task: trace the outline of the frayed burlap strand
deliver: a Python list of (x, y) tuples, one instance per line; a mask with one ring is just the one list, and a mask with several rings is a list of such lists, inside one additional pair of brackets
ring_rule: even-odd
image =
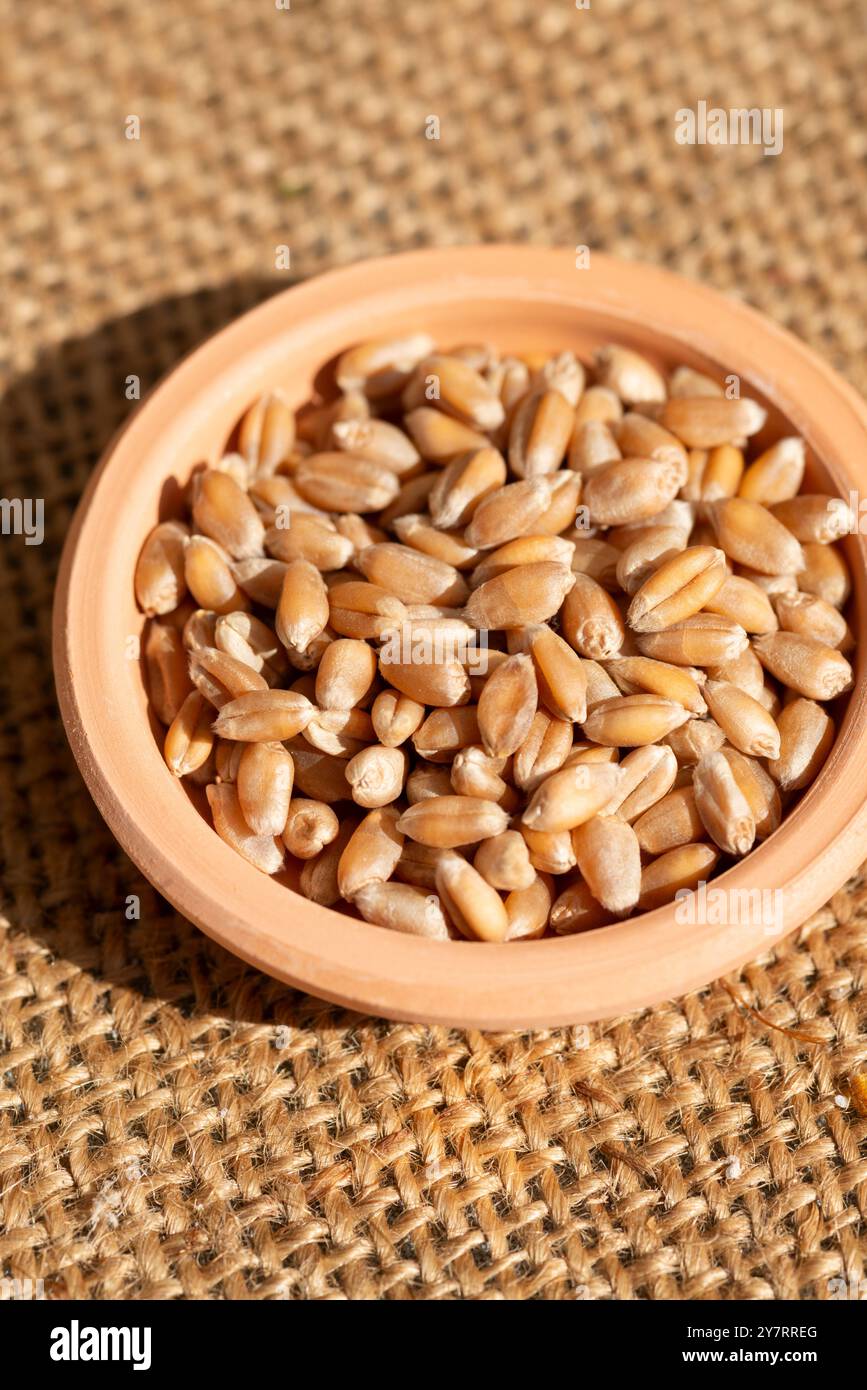
[[(858, 0), (732, 0), (724, 6), (612, 1), (586, 9), (539, 1), (293, 0), (291, 10), (217, 0), (68, 6), (0, 0), (0, 21), (14, 48), (0, 94), (0, 274), (4, 283), (2, 495), (45, 499), (45, 544), (0, 536), (0, 857), (0, 1277), (42, 1279), (49, 1298), (827, 1298), (831, 1278), (864, 1278), (867, 1121), (837, 1103), (853, 1070), (867, 1067), (867, 888), (859, 878), (783, 946), (746, 969), (732, 987), (769, 1020), (828, 1040), (822, 1047), (799, 1042), (742, 1013), (721, 986), (602, 1028), (490, 1036), (371, 1022), (290, 992), (238, 964), (169, 910), (118, 850), (82, 787), (56, 716), (48, 653), (52, 583), (61, 544), (90, 467), (128, 409), (127, 377), (147, 387), (190, 346), (289, 279), (275, 270), (276, 247), (291, 247), (291, 277), (392, 249), (485, 239), (572, 243), (663, 263), (749, 299), (808, 340), (863, 389), (867, 386), (867, 265), (863, 245), (866, 26)], [(675, 111), (698, 102), (784, 109), (784, 153), (676, 145)], [(427, 117), (439, 117), (440, 140), (425, 139)]]

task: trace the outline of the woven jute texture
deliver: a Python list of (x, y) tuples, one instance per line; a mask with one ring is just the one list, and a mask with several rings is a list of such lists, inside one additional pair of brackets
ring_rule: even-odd
[[(494, 239), (580, 245), (665, 264), (750, 300), (805, 338), (863, 389), (867, 387), (865, 200), (867, 26), (861, 0), (727, 0), (726, 5), (596, 0), (584, 11), (567, 0), (291, 0), (291, 9), (225, 0), (83, 0), (76, 6), (1, 0), (5, 49), (0, 110), (0, 272), (3, 282), (3, 496), (45, 499), (45, 544), (0, 536), (0, 858), (0, 1275), (43, 1280), (47, 1297), (265, 1299), (823, 1298), (833, 1277), (864, 1278), (867, 1121), (834, 1101), (867, 1058), (867, 888), (856, 879), (798, 933), (729, 983), (768, 1020), (826, 1040), (814, 1047), (755, 1020), (719, 985), (633, 1018), (590, 1029), (490, 1036), (371, 1021), (290, 992), (240, 965), (173, 913), (119, 851), (84, 791), (57, 719), (48, 651), (52, 579), (71, 513), (102, 446), (129, 409), (124, 382), (135, 374), (145, 388), (210, 331), (294, 278), (390, 249)], [(784, 152), (677, 145), (675, 111), (698, 103), (783, 109)], [(278, 246), (292, 248), (289, 275), (275, 270)]]

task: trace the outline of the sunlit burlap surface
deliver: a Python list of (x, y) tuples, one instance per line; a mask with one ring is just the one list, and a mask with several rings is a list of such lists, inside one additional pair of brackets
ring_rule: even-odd
[[(275, 268), (275, 247), (288, 244), (296, 278), (390, 249), (491, 239), (576, 244), (664, 264), (746, 297), (804, 337), (862, 388), (867, 387), (865, 200), (867, 26), (859, 0), (730, 0), (726, 5), (596, 0), (583, 12), (567, 0), (292, 0), (291, 11), (257, 3), (87, 0), (76, 6), (1, 0), (7, 45), (0, 98), (0, 274), (2, 278), (3, 496), (45, 499), (46, 543), (0, 536), (0, 862), (0, 1275), (41, 1278), (50, 1298), (826, 1298), (832, 1277), (864, 1277), (867, 1121), (834, 1103), (852, 1071), (867, 1065), (865, 887), (854, 881), (798, 934), (744, 971), (736, 989), (769, 1019), (827, 1039), (822, 1048), (800, 1043), (740, 1013), (721, 986), (590, 1032), (489, 1036), (373, 1022), (291, 993), (239, 965), (171, 911), (119, 851), (84, 791), (56, 715), (49, 658), (50, 605), (58, 552), (91, 466), (128, 408), (123, 381), (136, 373), (145, 387), (218, 325), (288, 282)], [(678, 146), (673, 139), (675, 111), (698, 103), (784, 109), (784, 153)], [(127, 895), (141, 896), (141, 921), (124, 919)], [(440, 141), (424, 138), (428, 116), (440, 118)]]

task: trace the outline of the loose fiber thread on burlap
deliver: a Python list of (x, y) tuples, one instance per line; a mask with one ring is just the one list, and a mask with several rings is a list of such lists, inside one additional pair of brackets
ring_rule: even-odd
[[(57, 720), (47, 651), (56, 561), (77, 500), (100, 450), (134, 403), (124, 395), (131, 374), (147, 389), (185, 350), (289, 280), (386, 250), (489, 239), (584, 245), (665, 264), (749, 299), (803, 336), (863, 389), (867, 387), (861, 157), (867, 36), (855, 1), (734, 0), (723, 10), (665, 0), (650, 8), (456, 0), (448, 6), (331, 0), (285, 12), (210, 0), (118, 8), (109, 0), (86, 0), (79, 13), (0, 2), (14, 51), (0, 95), (0, 273), (11, 290), (0, 355), (3, 384), (0, 492), (45, 499), (45, 545), (0, 537), (0, 857), (0, 1277), (43, 1279), (48, 1298), (814, 1298), (864, 1279), (867, 1121), (834, 1101), (867, 1058), (865, 882), (859, 876), (795, 936), (745, 970), (732, 987), (770, 1021), (829, 1039), (824, 1047), (805, 1045), (746, 1016), (719, 985), (634, 1018), (587, 1029), (486, 1036), (365, 1020), (296, 994), (240, 965), (171, 911), (119, 851), (84, 791)], [(674, 112), (696, 102), (785, 108), (785, 153), (673, 147)], [(275, 247), (291, 246), (291, 271), (276, 271)], [(141, 140), (123, 138), (128, 114), (141, 116)], [(440, 116), (440, 141), (424, 140), (427, 115)]]

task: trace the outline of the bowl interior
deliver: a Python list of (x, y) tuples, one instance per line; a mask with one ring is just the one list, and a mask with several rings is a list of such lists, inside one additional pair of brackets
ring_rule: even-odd
[[(144, 623), (133, 598), (133, 572), (140, 544), (156, 520), (179, 514), (181, 489), (196, 466), (219, 459), (241, 413), (264, 390), (279, 386), (298, 407), (329, 381), (323, 365), (361, 339), (403, 328), (424, 329), (445, 346), (484, 340), (508, 351), (571, 350), (587, 363), (598, 344), (614, 341), (640, 350), (664, 369), (681, 362), (720, 376), (730, 373), (770, 411), (759, 445), (785, 433), (801, 433), (808, 443), (806, 490), (844, 495), (857, 488), (867, 429), (859, 398), (794, 340), (741, 306), (659, 271), (595, 258), (591, 270), (576, 271), (570, 252), (483, 247), (468, 251), (418, 253), (341, 271), (277, 297), (225, 330), (189, 358), (154, 392), (112, 448), (87, 496), (66, 558), (59, 653), (76, 711), (69, 732), (97, 802), (125, 847), (168, 898), (224, 944), (269, 972), (330, 998), (394, 1016), (494, 1026), (579, 1021), (637, 1007), (711, 978), (772, 943), (768, 929), (725, 925), (684, 931), (670, 907), (575, 938), (494, 947), (472, 943), (432, 943), (401, 937), (315, 905), (262, 876), (223, 845), (163, 763), (135, 651)], [(859, 647), (856, 689), (842, 715), (835, 749), (820, 777), (772, 838), (719, 879), (783, 888), (786, 898), (780, 936), (829, 895), (828, 870), (805, 879), (805, 861), (830, 854), (830, 821), (814, 809), (849, 766), (863, 729), (863, 656)], [(844, 543), (854, 583), (850, 625), (863, 632), (865, 565), (863, 536), (851, 535)], [(848, 819), (834, 818), (855, 833), (856, 800), (851, 800)], [(839, 849), (830, 874), (846, 877)]]

